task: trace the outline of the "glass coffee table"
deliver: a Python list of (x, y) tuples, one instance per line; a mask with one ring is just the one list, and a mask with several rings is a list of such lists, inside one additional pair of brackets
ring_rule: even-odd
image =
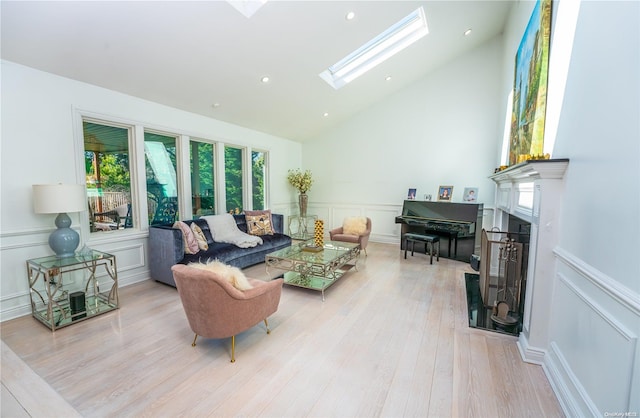
[[(325, 300), (324, 291), (339, 279), (346, 272), (352, 267), (357, 268), (356, 264), (360, 251), (360, 244), (331, 241), (325, 241), (322, 251), (310, 251), (304, 248), (314, 241), (310, 240), (276, 251), (265, 256), (267, 272), (270, 267), (286, 271), (284, 275), (284, 284), (321, 291), (323, 301)], [(353, 264), (347, 264), (354, 259)]]

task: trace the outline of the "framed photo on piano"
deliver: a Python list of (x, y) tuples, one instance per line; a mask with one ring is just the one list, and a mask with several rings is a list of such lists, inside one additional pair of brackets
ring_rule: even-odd
[(440, 185), (439, 188), (438, 197), (438, 201), (451, 201), (452, 194), (453, 190), (453, 186), (444, 186)]
[(468, 187), (464, 189), (463, 197), (463, 201), (466, 202), (476, 202), (478, 197), (478, 188), (476, 187)]
[(410, 200), (415, 200), (416, 198), (416, 190), (418, 189), (413, 188), (409, 188), (408, 191), (407, 199)]

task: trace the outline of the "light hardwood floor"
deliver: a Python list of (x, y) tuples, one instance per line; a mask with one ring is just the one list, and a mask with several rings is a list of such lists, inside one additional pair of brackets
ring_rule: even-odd
[[(3, 396), (13, 396), (26, 414), (35, 417), (73, 416), (96, 417), (252, 416), (273, 417), (545, 417), (564, 416), (541, 367), (521, 361), (514, 337), (468, 328), (464, 271), (471, 271), (468, 264), (442, 258), (431, 266), (422, 253), (404, 260), (398, 246), (370, 243), (367, 258), (362, 253), (357, 266), (327, 291), (324, 303), (319, 292), (284, 286), (279, 310), (268, 319), (273, 333), (266, 335), (263, 323), (236, 337), (236, 363), (230, 363), (230, 340), (199, 340), (195, 347), (176, 289), (151, 281), (120, 288), (121, 309), (59, 330), (53, 333), (29, 316), (1, 323)], [(249, 276), (269, 280), (263, 264), (245, 270)], [(4, 406), (2, 416), (11, 416)]]

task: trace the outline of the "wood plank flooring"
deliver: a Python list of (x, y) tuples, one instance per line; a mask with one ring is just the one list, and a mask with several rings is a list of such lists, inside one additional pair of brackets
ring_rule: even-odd
[[(210, 340), (199, 338), (196, 348), (191, 346), (192, 337), (176, 289), (151, 281), (120, 288), (121, 309), (53, 332), (29, 316), (1, 323), (3, 385), (31, 417), (67, 417), (75, 414), (86, 417), (224, 417), (228, 416), (283, 417), (557, 417), (564, 415), (540, 366), (522, 362), (513, 337), (468, 328), (464, 271), (471, 271), (468, 264), (442, 258), (431, 266), (426, 255), (418, 254), (403, 260), (403, 253), (394, 245), (370, 243), (367, 257), (360, 255), (357, 271), (353, 269), (326, 291), (325, 303), (318, 292), (284, 286), (279, 310), (268, 319), (272, 332), (268, 336), (262, 323), (236, 337), (236, 363), (230, 363), (230, 340)], [(266, 280), (278, 273), (258, 265), (245, 270), (248, 276)], [(27, 371), (7, 373), (7, 368), (22, 365)]]

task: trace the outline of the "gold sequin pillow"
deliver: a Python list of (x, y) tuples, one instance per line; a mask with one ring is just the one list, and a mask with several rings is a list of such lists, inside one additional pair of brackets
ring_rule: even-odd
[(266, 210), (264, 211), (246, 211), (245, 216), (247, 227), (247, 232), (252, 235), (258, 236), (269, 235), (273, 235), (274, 233), (271, 217), (271, 210)]
[(202, 250), (208, 250), (208, 243), (206, 238), (201, 228), (194, 222), (191, 222), (191, 227), (199, 248)]

